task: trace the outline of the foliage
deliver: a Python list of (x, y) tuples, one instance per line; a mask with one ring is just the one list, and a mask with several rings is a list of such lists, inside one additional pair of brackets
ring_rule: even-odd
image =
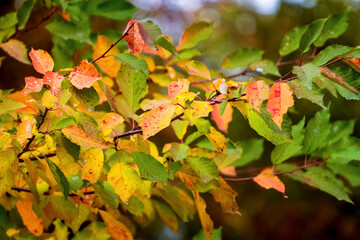
[[(62, 0), (44, 1), (26, 0), (18, 10), (0, 17), (0, 47), (11, 57), (25, 64), (31, 64), (42, 77), (24, 76), (26, 87), (21, 91), (1, 90), (0, 95), (0, 149), (0, 186), (1, 204), (6, 211), (18, 213), (21, 219), (4, 215), (12, 221), (1, 221), (0, 234), (3, 238), (46, 236), (66, 237), (71, 233), (77, 239), (88, 237), (98, 238), (131, 239), (137, 234), (136, 226), (147, 227), (159, 215), (173, 232), (178, 231), (179, 221), (193, 221), (197, 212), (204, 231), (194, 238), (219, 239), (221, 228), (214, 230), (214, 224), (206, 209), (206, 202), (200, 193), (209, 192), (225, 213), (240, 214), (236, 199), (237, 194), (227, 181), (253, 180), (265, 189), (274, 188), (285, 196), (285, 185), (278, 176), (283, 174), (303, 183), (321, 190), (339, 199), (351, 203), (348, 186), (356, 187), (360, 184), (358, 179), (360, 140), (352, 135), (355, 121), (330, 121), (330, 103), (324, 105), (323, 96), (326, 91), (350, 100), (359, 100), (359, 50), (355, 47), (331, 45), (320, 51), (328, 40), (341, 36), (348, 24), (348, 10), (290, 31), (280, 45), (279, 54), (284, 57), (296, 51), (301, 55), (295, 60), (275, 63), (263, 57), (263, 51), (251, 48), (239, 48), (223, 58), (220, 69), (210, 69), (202, 62), (193, 58), (198, 55), (197, 45), (211, 36), (213, 24), (206, 22), (197, 22), (186, 28), (177, 46), (151, 21), (130, 20), (122, 34), (110, 30), (92, 34), (90, 16), (99, 16), (120, 20), (130, 18), (136, 9), (125, 1), (112, 0), (66, 1)], [(28, 51), (26, 45), (16, 38), (50, 19), (45, 28), (52, 34), (54, 46), (51, 54), (41, 49)], [(236, 108), (262, 138), (235, 142), (226, 137)], [(237, 177), (237, 170), (261, 158), (264, 139), (274, 144), (271, 154), (272, 167), (264, 167), (258, 175), (245, 178)], [(312, 118), (293, 124), (287, 112), (296, 104), (294, 97), (307, 99), (323, 108)], [(49, 13), (35, 26), (28, 26), (27, 22), (34, 7), (45, 9)], [(161, 131), (172, 129), (178, 139), (160, 146), (156, 141)], [(292, 65), (293, 70), (279, 77), (283, 65)], [(226, 69), (240, 69), (238, 74), (227, 76), (222, 73)], [(71, 57), (80, 53), (84, 59), (74, 64)], [(236, 81), (236, 76), (249, 76), (248, 82)], [(294, 161), (295, 157), (306, 159), (301, 163)], [(118, 44), (126, 41), (128, 48)], [(78, 50), (85, 46), (88, 52)], [(111, 40), (118, 35), (117, 41)]]

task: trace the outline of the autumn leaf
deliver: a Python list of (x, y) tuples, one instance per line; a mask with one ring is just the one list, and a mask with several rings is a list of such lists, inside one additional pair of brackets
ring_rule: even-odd
[(26, 87), (25, 85), (24, 95), (26, 95), (30, 93), (31, 92), (40, 92), (43, 86), (43, 79), (41, 79), (34, 77), (25, 77), (25, 81)]
[(193, 192), (194, 199), (196, 207), (200, 220), (202, 227), (206, 236), (208, 240), (211, 240), (211, 236), (213, 231), (213, 226), (214, 226), (213, 222), (210, 217), (206, 211), (206, 203), (202, 197), (200, 196), (199, 192)]
[(96, 183), (100, 176), (101, 171), (103, 167), (104, 160), (104, 156), (103, 152), (101, 148), (90, 148), (85, 152), (84, 159), (84, 166), (81, 172), (81, 178), (87, 180), (92, 184)]
[(69, 75), (70, 81), (72, 85), (79, 89), (88, 88), (90, 88), (94, 82), (100, 79), (101, 77), (92, 63), (88, 63), (87, 60), (83, 60), (80, 62), (80, 66), (75, 67), (73, 71), (71, 71)]
[(163, 105), (167, 105), (171, 103), (171, 101), (169, 99), (165, 98), (157, 98), (153, 99), (145, 99), (141, 102), (140, 107), (143, 111), (146, 111)]
[(99, 210), (99, 212), (107, 227), (107, 231), (110, 235), (110, 236), (116, 240), (133, 240), (133, 237), (129, 229), (124, 224), (120, 222), (113, 216), (107, 212), (105, 211)]
[[(47, 108), (51, 108), (51, 107), (54, 103), (58, 101), (58, 98), (50, 93), (52, 92), (50, 91), (45, 91), (45, 93), (43, 95), (41, 99), (41, 103)], [(47, 134), (46, 136), (48, 136)]]
[(281, 124), (283, 120), (283, 116), (288, 110), (288, 108), (293, 106), (294, 105), (294, 101), (291, 88), (285, 83), (279, 82), (275, 83), (274, 83), (270, 90), (269, 98), (266, 107), (270, 114), (274, 122), (281, 128)]
[(158, 201), (154, 201), (154, 204), (157, 211), (160, 217), (171, 230), (175, 233), (179, 232), (178, 231), (179, 226), (179, 222), (178, 218), (175, 213), (173, 209), (166, 204), (166, 203)]
[(250, 82), (245, 90), (247, 100), (256, 111), (260, 112), (260, 108), (263, 101), (269, 98), (269, 88), (268, 84), (264, 81), (262, 80), (258, 80), (260, 81), (252, 81)]
[(118, 125), (124, 122), (124, 118), (120, 115), (116, 113), (106, 113), (104, 117), (100, 120), (100, 131), (104, 132), (104, 131), (108, 129), (112, 129)]
[(143, 115), (143, 117), (140, 122), (141, 127), (143, 131), (144, 139), (146, 139), (154, 135), (170, 125), (171, 121), (173, 115), (175, 110), (175, 106), (173, 105), (166, 105), (164, 106), (160, 106), (153, 109)]
[(42, 219), (38, 217), (35, 213), (32, 208), (32, 201), (26, 200), (28, 201), (22, 201), (18, 200), (16, 204), (17, 209), (21, 217), (24, 224), (30, 232), (37, 236), (38, 236), (42, 235), (43, 231), (43, 224)]
[(186, 92), (188, 92), (189, 88), (189, 86), (190, 82), (186, 79), (178, 79), (178, 81), (170, 82), (172, 83), (168, 84), (168, 97), (170, 100), (174, 100), (176, 96), (177, 96), (181, 93)]
[(191, 104), (191, 106), (194, 110), (192, 117), (194, 118), (207, 117), (209, 116), (209, 114), (213, 109), (211, 107), (209, 102), (203, 101), (193, 101)]
[(79, 127), (75, 124), (66, 127), (61, 130), (64, 135), (72, 142), (86, 149), (96, 147), (94, 148), (99, 148), (104, 149), (109, 148), (108, 146), (85, 134), (85, 132)]
[(61, 89), (61, 84), (64, 78), (64, 76), (58, 72), (53, 72), (47, 71), (49, 72), (46, 72), (43, 78), (43, 82), (44, 84), (48, 84), (50, 87), (51, 93), (55, 96)]
[(17, 134), (17, 138), (18, 142), (23, 146), (26, 141), (26, 140), (32, 137), (32, 132), (33, 128), (36, 123), (36, 122), (35, 118), (30, 118), (21, 122), (18, 128)]
[(281, 180), (275, 175), (273, 174), (272, 169), (273, 168), (266, 168), (263, 170), (253, 179), (257, 184), (266, 189), (268, 189), (272, 188), (280, 192), (284, 195), (285, 199), (286, 198), (288, 197), (285, 195), (285, 186)]
[(30, 60), (28, 59), (27, 52), (28, 51), (25, 44), (22, 42), (16, 39), (10, 39), (9, 41), (0, 44), (0, 48), (1, 48), (12, 57), (17, 60), (21, 62), (26, 64), (30, 64)]
[(110, 170), (107, 176), (107, 180), (113, 188), (116, 194), (118, 194), (120, 198), (123, 202), (127, 202), (128, 200), (140, 186), (142, 183), (141, 178), (139, 175), (132, 167), (125, 163), (116, 163)]
[(50, 54), (47, 52), (43, 50), (39, 49), (40, 50), (35, 50), (32, 48), (29, 54), (30, 57), (32, 61), (32, 63), (36, 71), (40, 73), (45, 74), (46, 72), (53, 71), (54, 66), (54, 62)]
[(219, 181), (220, 185), (217, 187), (210, 190), (211, 195), (212, 194), (215, 201), (220, 203), (223, 210), (226, 213), (236, 214), (241, 215), (240, 211), (239, 213), (239, 208), (237, 204), (235, 199), (238, 194), (237, 193), (237, 192), (232, 189), (230, 185), (220, 177), (219, 176)]
[[(133, 19), (129, 21), (125, 30), (123, 34), (126, 34), (124, 38), (123, 38), (128, 44), (129, 48), (129, 52), (134, 55), (137, 56), (141, 53), (146, 44), (143, 39), (142, 35), (141, 35), (139, 26), (140, 24), (138, 20), (135, 20)], [(130, 30), (128, 29), (131, 28)]]
[(204, 135), (206, 135), (206, 136), (210, 141), (214, 147), (217, 151), (217, 152), (222, 153), (226, 153), (227, 144), (225, 136), (219, 132), (213, 127), (210, 127), (210, 133)]
[[(107, 54), (107, 57), (99, 59), (96, 63), (103, 72), (112, 78), (116, 78), (117, 74), (120, 69), (121, 65), (121, 63), (115, 60), (114, 56), (120, 53), (120, 52), (117, 47), (113, 47)], [(112, 43), (107, 37), (102, 35), (98, 35), (96, 44), (93, 47), (94, 52), (93, 55), (93, 59), (97, 59), (100, 56), (110, 48)]]
[(220, 113), (220, 105), (218, 104), (212, 105), (213, 110), (211, 114), (212, 121), (213, 120), (214, 120), (218, 128), (219, 129), (224, 132), (227, 133), (228, 131), (228, 126), (231, 121), (232, 121), (233, 111), (232, 105), (231, 103), (227, 103), (223, 114), (221, 116)]
[(187, 72), (191, 75), (199, 76), (200, 77), (210, 80), (211, 78), (210, 72), (205, 64), (199, 61), (195, 60), (188, 60), (184, 61), (177, 63), (180, 68)]

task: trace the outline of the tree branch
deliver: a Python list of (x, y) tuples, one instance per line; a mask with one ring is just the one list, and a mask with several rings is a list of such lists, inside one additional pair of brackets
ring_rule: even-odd
[[(26, 192), (31, 193), (31, 190), (26, 188), (16, 187), (11, 187), (11, 191), (12, 190), (19, 192)], [(87, 192), (83, 192), (84, 195), (88, 195), (95, 194), (95, 191), (91, 191)], [(72, 197), (77, 196), (81, 197), (79, 195), (74, 193), (70, 193), (68, 196)], [(50, 195), (50, 193), (49, 192), (45, 192), (44, 195)]]

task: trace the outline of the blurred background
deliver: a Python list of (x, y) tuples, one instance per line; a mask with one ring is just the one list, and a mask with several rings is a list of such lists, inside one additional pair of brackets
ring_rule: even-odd
[[(265, 50), (265, 57), (276, 62), (279, 56), (277, 51), (284, 34), (296, 26), (308, 24), (317, 19), (334, 14), (351, 7), (348, 31), (338, 39), (329, 41), (328, 45), (335, 42), (344, 45), (355, 46), (360, 43), (359, 27), (360, 23), (360, 0), (355, 0), (129, 0), (139, 8), (134, 17), (141, 20), (151, 19), (177, 44), (184, 28), (194, 22), (199, 20), (212, 21), (215, 27), (212, 37), (198, 46), (203, 55), (198, 57), (211, 69), (219, 69), (222, 58), (238, 47), (252, 47)], [(338, 201), (331, 196), (322, 192), (281, 176), (285, 184), (287, 199), (274, 190), (264, 190), (251, 181), (233, 182), (229, 184), (239, 193), (237, 200), (243, 216), (236, 216), (222, 213), (220, 205), (214, 202), (212, 197), (204, 195), (208, 205), (207, 210), (214, 221), (216, 229), (221, 226), (223, 239), (352, 239), (360, 239), (360, 188), (354, 188), (351, 197), (355, 205)], [(13, 88), (19, 90), (24, 88), (24, 76), (37, 75), (31, 66), (24, 65), (7, 57), (0, 69), (0, 89)], [(201, 228), (200, 221), (193, 224), (182, 223), (178, 234), (174, 235), (166, 226), (159, 221), (144, 229), (139, 234), (140, 239), (191, 239)], [(360, 108), (359, 103), (325, 95), (326, 104), (331, 102), (332, 120), (360, 118)], [(50, 35), (42, 25), (34, 31), (29, 32), (19, 37), (29, 47), (40, 48), (50, 52), (52, 47)], [(259, 137), (237, 111), (234, 111), (234, 119), (230, 124), (228, 137), (235, 141), (246, 139), (253, 137)], [(297, 100), (290, 116), (295, 124), (305, 115), (307, 120), (321, 108), (305, 100)], [(98, 29), (114, 28), (122, 32), (126, 25), (126, 21), (121, 24), (97, 16), (92, 21), (95, 33)], [(266, 142), (265, 151), (261, 159), (248, 168), (271, 165), (269, 152), (273, 147), (271, 143)], [(14, 10), (19, 1), (0, 0), (0, 15)], [(360, 138), (360, 125), (357, 119), (355, 135)], [(297, 52), (284, 59), (295, 59), (299, 57)], [(285, 74), (290, 69), (284, 68), (279, 71)], [(35, 15), (30, 21), (39, 22)], [(166, 133), (161, 133), (159, 137), (167, 137)], [(0, 56), (5, 56), (4, 52), (0, 51)]]

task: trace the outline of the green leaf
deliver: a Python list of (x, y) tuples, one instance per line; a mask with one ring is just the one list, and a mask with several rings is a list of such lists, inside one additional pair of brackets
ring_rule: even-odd
[(128, 204), (126, 205), (124, 204), (127, 210), (132, 214), (139, 217), (143, 216), (144, 209), (144, 205), (142, 201), (137, 197), (135, 196), (131, 196), (128, 201)]
[(302, 175), (308, 181), (306, 181), (309, 185), (319, 189), (335, 197), (339, 200), (343, 200), (345, 201), (353, 204), (352, 200), (349, 197), (347, 192), (347, 188), (346, 188), (341, 180), (336, 178), (334, 174), (328, 170), (322, 167), (311, 167), (313, 168), (308, 168), (306, 172)]
[(335, 85), (335, 83), (328, 78), (322, 75), (319, 76), (314, 78), (313, 77), (313, 82), (321, 89), (325, 89), (331, 93), (334, 97), (338, 97), (337, 92)]
[(148, 66), (145, 60), (139, 58), (131, 54), (127, 53), (122, 53), (115, 56), (115, 59), (120, 62), (124, 62), (126, 63), (135, 69), (138, 70), (142, 71), (145, 75), (148, 75), (149, 73)]
[(329, 144), (334, 143), (341, 139), (348, 137), (354, 132), (355, 122), (355, 118), (354, 120), (350, 120), (348, 121), (344, 120), (340, 120), (332, 123), (331, 130), (331, 132), (325, 142)]
[(65, 197), (66, 200), (67, 198), (68, 194), (69, 196), (70, 187), (69, 183), (63, 172), (59, 169), (57, 165), (48, 158), (46, 158), (46, 161), (55, 179), (59, 186)]
[(54, 68), (56, 72), (57, 71), (63, 68), (70, 67), (68, 66), (73, 66), (73, 61), (72, 57), (74, 53), (75, 50), (79, 48), (83, 45), (82, 43), (72, 39), (65, 39), (57, 35), (52, 35), (52, 41), (54, 45), (51, 51), (51, 54), (54, 60), (55, 66)]
[(358, 74), (350, 68), (346, 67), (337, 67), (331, 70), (331, 71), (336, 74), (340, 76), (348, 85), (354, 88), (359, 91), (360, 91), (360, 75)]
[(105, 1), (98, 1), (99, 3), (94, 8), (90, 10), (90, 13), (94, 15), (101, 16), (111, 19), (118, 20), (123, 20), (132, 16), (138, 10), (132, 4), (126, 1), (122, 0), (109, 0)]
[(348, 146), (347, 145), (346, 149), (339, 150), (331, 154), (331, 162), (345, 164), (353, 160), (360, 160), (360, 147), (357, 143), (356, 145)]
[(146, 91), (146, 76), (143, 72), (139, 71), (137, 71), (127, 64), (122, 64), (121, 68), (116, 79), (117, 82), (124, 96), (126, 101), (130, 106), (133, 111), (137, 110), (139, 103), (140, 100), (145, 93)]
[(85, 133), (87, 135), (93, 138), (97, 139), (101, 136), (100, 135), (99, 127), (95, 119), (91, 116), (85, 113), (81, 112), (76, 112), (75, 119), (79, 126)]
[(271, 154), (271, 160), (273, 164), (278, 164), (283, 162), (292, 157), (303, 154), (302, 153), (302, 144), (304, 137), (303, 130), (305, 122), (305, 119), (301, 120), (297, 125), (293, 126), (292, 130), (293, 142), (289, 142), (276, 145)]
[(326, 19), (318, 19), (309, 25), (305, 32), (303, 34), (300, 40), (299, 48), (300, 52), (304, 53), (308, 51), (311, 44), (315, 42), (319, 36), (322, 31)]
[(78, 25), (73, 22), (69, 22), (60, 18), (59, 16), (56, 16), (54, 20), (51, 23), (47, 24), (46, 29), (51, 33), (65, 39), (72, 39), (83, 43), (87, 43), (91, 45), (92, 45), (92, 43), (89, 36), (90, 34), (90, 28), (85, 27), (81, 26)]
[[(116, 204), (114, 195), (116, 195), (113, 191), (111, 192), (105, 189), (104, 185), (98, 181), (96, 183), (92, 185), (97, 195), (98, 194), (111, 208), (116, 209)], [(109, 187), (111, 187), (110, 184), (109, 185), (108, 183)]]
[(157, 182), (161, 182), (166, 183), (167, 181), (167, 171), (166, 169), (160, 162), (150, 155), (146, 154), (146, 153), (134, 151), (132, 154), (133, 159), (140, 171), (140, 175), (144, 178)]
[(356, 187), (360, 185), (360, 177), (359, 173), (360, 171), (360, 167), (359, 163), (351, 162), (347, 164), (345, 164), (327, 163), (327, 167), (328, 167), (336, 174), (338, 174), (342, 176), (347, 180), (348, 180), (351, 185), (351, 186)]
[(4, 42), (14, 34), (15, 34), (16, 30), (15, 26), (9, 28), (3, 29), (0, 28), (0, 43), (3, 42)]
[(4, 99), (0, 99), (0, 115), (8, 113), (26, 107), (26, 105), (15, 100), (6, 98), (2, 98)]
[(183, 166), (181, 162), (182, 161), (175, 161), (177, 162), (171, 161), (169, 161), (168, 164), (168, 173), (169, 179), (174, 180), (176, 172), (180, 171), (181, 170)]
[(320, 66), (326, 63), (332, 59), (338, 56), (346, 53), (350, 51), (351, 49), (350, 47), (341, 45), (332, 45), (327, 47), (316, 55), (312, 62), (315, 66)]
[(71, 190), (75, 191), (75, 192), (81, 188), (82, 188), (84, 182), (82, 178), (81, 179), (80, 175), (73, 175), (73, 174), (68, 177), (68, 179), (69, 185)]
[(210, 159), (202, 157), (190, 157), (186, 158), (186, 161), (191, 167), (199, 176), (204, 182), (208, 182), (209, 181), (217, 178), (219, 174), (218, 172), (218, 168), (213, 160), (214, 159)]
[(154, 44), (155, 46), (156, 44), (156, 43), (161, 36), (161, 30), (155, 23), (150, 20), (145, 21), (141, 22), (140, 22), (142, 27), (144, 28), (147, 34), (150, 38)]
[(290, 86), (293, 91), (298, 99), (304, 98), (324, 108), (325, 108), (323, 100), (323, 97), (324, 95), (313, 83), (310, 89), (302, 84), (300, 80), (297, 79), (290, 82), (289, 83)]
[(183, 159), (187, 157), (188, 154), (189, 146), (185, 144), (177, 143), (172, 143), (171, 146), (170, 153), (174, 161), (178, 161)]
[(180, 58), (179, 54), (177, 53), (175, 48), (174, 45), (165, 38), (164, 37), (160, 37), (157, 41), (157, 44), (165, 49), (177, 57)]
[(53, 194), (49, 196), (49, 201), (51, 205), (52, 210), (56, 217), (61, 219), (65, 221), (65, 222), (69, 224), (73, 222), (73, 221), (76, 217), (78, 211), (74, 204), (69, 201), (65, 199), (61, 196)]
[(18, 23), (17, 14), (17, 12), (10, 12), (0, 17), (0, 29), (7, 29), (11, 27), (12, 27)]
[(199, 132), (203, 134), (206, 133), (210, 133), (210, 130), (211, 124), (209, 120), (202, 118), (198, 118), (200, 119), (196, 119), (195, 125)]
[(291, 53), (299, 49), (299, 46), (300, 40), (302, 36), (306, 30), (308, 26), (306, 25), (307, 26), (302, 26), (296, 27), (289, 31), (284, 37), (280, 45), (279, 52), (280, 55), (283, 56), (289, 55)]
[(320, 47), (324, 45), (324, 44), (328, 39), (337, 38), (345, 32), (348, 26), (348, 18), (349, 20), (348, 12), (350, 11), (350, 7), (344, 11), (336, 15), (334, 15), (328, 18), (325, 23), (321, 33), (318, 38), (314, 43), (315, 47)]
[(252, 63), (256, 61), (258, 61), (262, 59), (262, 54), (263, 56), (264, 51), (258, 49), (250, 48), (239, 48), (224, 58), (222, 62), (221, 67), (224, 69), (234, 69), (240, 67), (246, 67)]
[(262, 59), (264, 60), (257, 61), (252, 63), (249, 67), (251, 70), (256, 71), (264, 75), (269, 74), (280, 77), (280, 74), (277, 67), (273, 61), (266, 59)]
[[(56, 122), (53, 128), (54, 129), (61, 129), (71, 125), (75, 124), (75, 121), (72, 119), (64, 115), (60, 117), (61, 118), (56, 119)], [(53, 129), (48, 129), (51, 130)]]
[(306, 127), (304, 138), (304, 152), (307, 153), (311, 153), (313, 152), (323, 143), (330, 133), (331, 129), (331, 124), (329, 123), (330, 115), (329, 110), (329, 106), (321, 111), (317, 112), (314, 117), (308, 123)]
[(253, 110), (249, 108), (248, 111), (247, 117), (249, 121), (250, 126), (260, 135), (267, 139), (269, 141), (275, 144), (280, 144), (284, 142), (288, 142), (292, 140), (291, 139), (283, 134), (281, 134), (275, 133), (273, 129), (268, 125), (264, 119), (258, 112)]
[(213, 24), (208, 22), (200, 21), (201, 22), (196, 22), (185, 28), (184, 32), (181, 37), (177, 49), (179, 51), (181, 51), (185, 49), (193, 48), (201, 42), (209, 38), (211, 35), (213, 31)]
[(235, 146), (241, 146), (242, 150), (243, 149), (241, 157), (231, 164), (232, 165), (238, 167), (240, 167), (252, 162), (260, 158), (264, 150), (264, 139), (262, 138), (253, 138), (246, 140), (237, 142)]
[(70, 84), (70, 89), (69, 87), (70, 92), (74, 98), (80, 102), (84, 107), (90, 110), (94, 110), (95, 106), (99, 103), (99, 96), (97, 93), (97, 92), (94, 87), (79, 89), (76, 88), (71, 85)]
[(221, 117), (222, 116), (226, 108), (228, 101), (228, 99), (225, 99), (225, 100), (221, 102), (219, 109), (219, 113)]
[(167, 65), (173, 65), (180, 61), (191, 59), (197, 56), (200, 56), (201, 54), (201, 52), (199, 50), (195, 49), (188, 49), (178, 53), (178, 57), (172, 57), (167, 63)]
[(308, 63), (308, 64), (301, 66), (294, 66), (293, 69), (293, 73), (297, 75), (298, 75), (299, 78), (302, 84), (310, 89), (311, 89), (312, 85), (313, 78), (321, 75), (321, 71), (319, 67), (317, 67), (311, 63)]
[(17, 159), (17, 156), (15, 152), (13, 151), (7, 150), (5, 151), (0, 151), (0, 179), (4, 177), (5, 175), (9, 170), (14, 161)]
[[(197, 131), (195, 132), (194, 132), (187, 137), (185, 143), (187, 145), (191, 144), (194, 141), (199, 138), (203, 136), (203, 132)], [(208, 132), (205, 133), (209, 133), (210, 132), (209, 128), (210, 130), (210, 126), (208, 129)]]
[(18, 29), (24, 29), (29, 18), (32, 10), (36, 1), (37, 0), (28, 0), (24, 1), (20, 8), (19, 8), (17, 12), (18, 24)]
[[(221, 235), (222, 229), (221, 225), (219, 228), (213, 230), (211, 237), (211, 239), (209, 240), (221, 240), (222, 238), (222, 233)], [(208, 240), (203, 229), (199, 231), (192, 239), (193, 240)]]
[(80, 146), (79, 146), (72, 142), (60, 132), (56, 132), (57, 150), (58, 154), (61, 150), (59, 149), (62, 148), (69, 154), (75, 159), (73, 160), (78, 160), (79, 158), (80, 150)]

